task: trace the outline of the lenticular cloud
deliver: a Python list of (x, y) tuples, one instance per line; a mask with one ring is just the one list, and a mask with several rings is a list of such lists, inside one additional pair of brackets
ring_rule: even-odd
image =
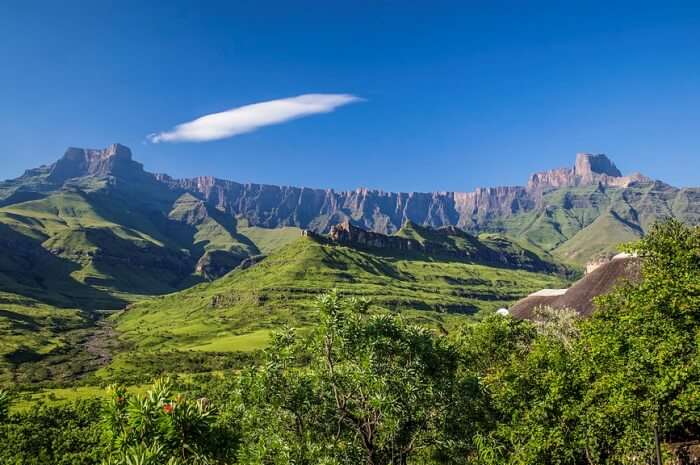
[(341, 106), (363, 100), (351, 94), (305, 94), (299, 96), (263, 102), (242, 106), (218, 113), (209, 114), (188, 122), (177, 125), (172, 130), (148, 135), (148, 140), (154, 143), (167, 142), (201, 142), (227, 138), (254, 131), (262, 127), (281, 123), (306, 116), (321, 113), (329, 113)]

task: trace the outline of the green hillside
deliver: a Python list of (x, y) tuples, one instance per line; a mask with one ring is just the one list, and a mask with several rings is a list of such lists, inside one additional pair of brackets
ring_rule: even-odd
[(535, 247), (525, 247), (501, 234), (485, 233), (477, 237), (455, 227), (447, 227), (435, 229), (421, 226), (409, 221), (394, 235), (418, 242), (424, 250), (429, 251), (430, 255), (490, 265), (545, 272), (565, 271), (550, 257)]
[(267, 228), (243, 226), (244, 220), (238, 223), (237, 231), (242, 235), (246, 237), (253, 242), (262, 254), (268, 255), (281, 248), (297, 240), (301, 233), (301, 229), (296, 227)]
[[(336, 287), (346, 294), (369, 296), (387, 311), (397, 311), (448, 331), (453, 320), (491, 311), (541, 287), (559, 287), (571, 272), (560, 263), (571, 263), (575, 269), (600, 252), (613, 252), (619, 243), (640, 238), (654, 221), (673, 215), (689, 222), (700, 222), (700, 190), (677, 189), (660, 182), (643, 181), (624, 188), (594, 184), (530, 191), (522, 206), (495, 204), (509, 201), (507, 197), (494, 197), (476, 212), (453, 210), (442, 194), (411, 196), (411, 209), (398, 200), (402, 196), (371, 191), (353, 193), (241, 184), (206, 177), (180, 181), (145, 172), (127, 148), (117, 144), (100, 151), (71, 148), (55, 164), (27, 171), (21, 178), (0, 183), (0, 376), (24, 361), (37, 361), (37, 380), (55, 357), (76, 358), (89, 344), (101, 315), (131, 306), (115, 320), (123, 343), (135, 351), (185, 349), (206, 353), (251, 350), (264, 344), (270, 329), (287, 324), (306, 328), (316, 322), (310, 303), (318, 293)], [(392, 223), (393, 237), (360, 231), (373, 239), (363, 245), (350, 241), (345, 247), (323, 239), (301, 238), (299, 226), (320, 232), (342, 221), (371, 228)], [(471, 234), (453, 226), (431, 229), (407, 218), (427, 224), (473, 224)], [(372, 246), (374, 240), (388, 244), (389, 248)]]
[[(78, 183), (87, 190), (75, 186), (43, 194), (37, 198), (0, 207), (0, 379), (7, 377), (9, 369), (34, 365), (47, 376), (46, 364), (57, 356), (66, 357), (66, 353), (84, 350), (74, 345), (85, 343), (101, 311), (121, 309), (128, 304), (150, 296), (171, 293), (207, 279), (214, 279), (234, 268), (247, 257), (271, 251), (299, 235), (299, 229), (263, 230), (259, 228), (246, 228), (247, 235), (238, 233), (235, 219), (222, 213), (189, 194), (165, 193), (159, 189), (153, 189), (153, 195), (144, 197), (133, 196), (126, 190), (114, 189), (94, 178), (85, 178)], [(260, 241), (260, 250), (254, 241)]]
[(506, 217), (492, 219), (480, 229), (488, 231), (497, 231), (522, 244), (528, 244), (541, 255), (548, 254), (562, 261), (581, 266), (598, 254), (616, 251), (620, 244), (640, 238), (655, 221), (675, 217), (690, 224), (697, 224), (700, 220), (700, 195), (697, 189), (684, 189), (678, 190), (660, 182), (645, 182), (631, 185), (625, 188), (613, 187), (602, 187), (596, 184), (585, 186), (554, 189), (543, 193), (540, 207)]
[(121, 312), (116, 319), (116, 329), (120, 332), (122, 340), (138, 350), (168, 350), (237, 351), (260, 347), (265, 344), (267, 332), (285, 325), (305, 327), (317, 322), (312, 300), (320, 293), (335, 287), (344, 294), (369, 297), (379, 306), (392, 311), (401, 311), (409, 317), (434, 325), (449, 329), (451, 322), (469, 315), (496, 310), (537, 289), (564, 286), (564, 281), (558, 276), (511, 269), (491, 267), (458, 261), (444, 261), (425, 256), (377, 255), (344, 246), (333, 245), (307, 237), (300, 237), (258, 264), (247, 269), (234, 272), (212, 283), (201, 284), (177, 293), (142, 301)]
[(598, 254), (605, 253), (613, 253), (619, 250), (617, 245), (634, 241), (642, 237), (643, 233), (639, 228), (626, 221), (614, 211), (609, 211), (596, 218), (593, 222), (578, 232), (570, 239), (555, 249), (555, 254), (564, 260), (577, 263), (584, 263)]

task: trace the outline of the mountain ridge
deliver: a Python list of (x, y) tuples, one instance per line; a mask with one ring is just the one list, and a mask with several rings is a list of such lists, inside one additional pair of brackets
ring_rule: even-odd
[[(700, 219), (700, 190), (696, 188), (677, 188), (637, 173), (625, 176), (605, 154), (578, 153), (572, 167), (547, 170), (531, 174), (524, 186), (480, 187), (468, 192), (393, 192), (363, 188), (345, 191), (229, 181), (212, 176), (175, 179), (167, 175), (145, 172), (141, 164), (133, 160), (130, 149), (118, 143), (101, 150), (69, 148), (61, 159), (51, 165), (29, 170), (20, 178), (0, 183), (0, 206), (34, 199), (68, 186), (93, 188), (92, 184), (99, 183), (115, 188), (122, 187), (141, 192), (139, 201), (168, 198), (189, 193), (211, 208), (229, 216), (245, 220), (250, 226), (266, 228), (295, 227), (325, 234), (336, 224), (347, 222), (370, 231), (385, 234), (395, 234), (407, 221), (434, 228), (453, 226), (473, 233), (496, 232), (520, 238), (540, 250), (555, 254), (561, 248), (560, 258), (582, 264), (596, 254), (613, 250), (618, 237), (626, 240), (641, 236), (650, 223), (672, 215), (696, 224)], [(578, 242), (585, 242), (587, 236), (596, 236), (597, 244), (580, 253)], [(612, 234), (609, 241), (598, 236), (608, 230), (621, 232)], [(607, 221), (594, 221), (604, 215)]]
[[(182, 313), (180, 297), (191, 296), (189, 303), (197, 305), (203, 332), (200, 343), (224, 344), (216, 331), (238, 330), (244, 338), (259, 336), (285, 319), (306, 326), (314, 322), (310, 304), (317, 293), (336, 286), (353, 295), (370, 295), (396, 311), (408, 310), (422, 320), (426, 309), (439, 321), (443, 312), (459, 314), (495, 310), (541, 287), (562, 284), (572, 276), (569, 263), (583, 264), (595, 255), (642, 236), (654, 221), (673, 214), (693, 223), (700, 223), (700, 189), (679, 189), (639, 175), (624, 176), (605, 155), (580, 154), (574, 166), (536, 173), (528, 185), (478, 188), (471, 192), (398, 193), (367, 189), (343, 191), (238, 183), (209, 176), (179, 180), (145, 171), (126, 146), (115, 144), (103, 149), (70, 148), (55, 163), (28, 170), (15, 180), (0, 182), (0, 249), (0, 300), (7, 312), (0, 316), (0, 333), (8, 343), (0, 346), (0, 379), (23, 360), (49, 360), (71, 357), (73, 331), (89, 333), (100, 313), (125, 307), (166, 312), (149, 316), (157, 326), (169, 315), (180, 319), (172, 331), (188, 330), (189, 313)], [(313, 241), (301, 236), (301, 228), (325, 235), (334, 229), (337, 240), (345, 227), (351, 243)], [(159, 339), (162, 335), (140, 333), (143, 319), (127, 309), (122, 315), (133, 323), (132, 336)], [(353, 239), (362, 235), (396, 247), (378, 250)], [(213, 308), (222, 319), (209, 331)], [(22, 321), (33, 317), (35, 329), (25, 330)]]
[(253, 224), (265, 227), (294, 226), (327, 233), (334, 224), (350, 221), (360, 227), (384, 234), (395, 233), (407, 220), (433, 227), (456, 226), (466, 230), (493, 231), (492, 221), (545, 207), (543, 198), (547, 192), (561, 188), (594, 186), (602, 188), (625, 188), (638, 184), (649, 184), (655, 182), (637, 172), (624, 177), (606, 155), (578, 154), (575, 166), (533, 173), (526, 186), (510, 186), (480, 187), (468, 192), (447, 191), (425, 192), (388, 192), (383, 190), (362, 188), (342, 191), (252, 183), (239, 183), (208, 176), (180, 179), (175, 179), (163, 174), (156, 174), (157, 179), (173, 187), (195, 192), (221, 210), (244, 217)]

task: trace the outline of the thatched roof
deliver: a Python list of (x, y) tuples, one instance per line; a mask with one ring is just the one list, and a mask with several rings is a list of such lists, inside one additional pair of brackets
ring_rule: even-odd
[(548, 306), (556, 308), (566, 307), (574, 309), (580, 314), (586, 316), (590, 315), (594, 310), (593, 298), (608, 292), (617, 284), (626, 281), (634, 281), (640, 279), (640, 264), (639, 259), (632, 257), (623, 257), (614, 259), (597, 268), (572, 285), (565, 293), (559, 295), (555, 292), (537, 292), (522, 299), (511, 307), (510, 312), (513, 317), (523, 319), (528, 319), (532, 317), (534, 309), (540, 306)]

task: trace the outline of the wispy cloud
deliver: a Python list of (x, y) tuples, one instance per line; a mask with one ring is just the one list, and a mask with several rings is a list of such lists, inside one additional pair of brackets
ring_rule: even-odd
[(171, 130), (147, 135), (148, 140), (154, 143), (167, 142), (201, 142), (227, 138), (254, 131), (262, 127), (281, 123), (306, 116), (321, 113), (328, 113), (343, 105), (364, 100), (351, 94), (305, 94), (299, 96), (262, 102), (235, 108), (222, 112), (205, 115), (192, 121), (177, 125)]

